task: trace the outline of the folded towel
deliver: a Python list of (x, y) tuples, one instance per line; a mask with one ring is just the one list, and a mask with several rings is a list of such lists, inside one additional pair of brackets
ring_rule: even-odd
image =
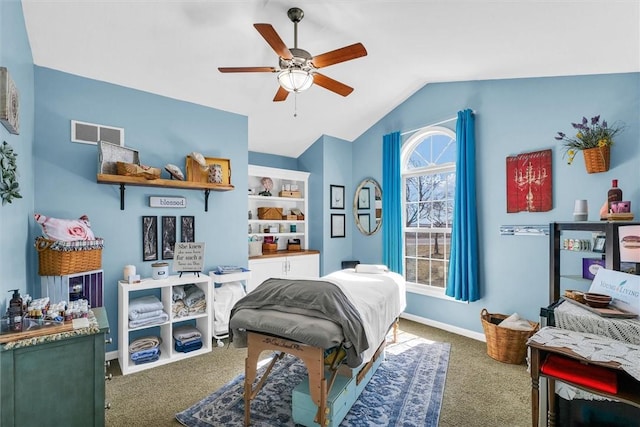
[(177, 285), (172, 287), (172, 297), (173, 301), (175, 301), (182, 300), (185, 296), (184, 286), (182, 285)]
[(147, 296), (131, 299), (129, 303), (129, 310), (128, 314), (130, 320), (136, 320), (141, 313), (145, 313), (163, 309), (163, 304), (156, 296), (150, 295)]
[(134, 361), (145, 359), (156, 356), (160, 353), (160, 349), (158, 348), (154, 348), (146, 350), (145, 350), (134, 352), (136, 353), (131, 353), (130, 358)]
[(173, 338), (177, 340), (186, 340), (192, 338), (200, 338), (202, 335), (198, 329), (193, 326), (189, 325), (181, 325), (183, 326), (178, 326), (173, 329)]
[(529, 331), (533, 330), (535, 328), (526, 319), (522, 319), (517, 313), (515, 313), (501, 321), (498, 326), (514, 330)]
[(388, 266), (384, 265), (363, 264), (359, 264), (355, 266), (355, 272), (358, 273), (364, 273), (381, 274), (389, 272)]
[(199, 342), (196, 342), (181, 346), (176, 342), (175, 346), (174, 347), (176, 351), (186, 353), (192, 351), (198, 350), (198, 349), (202, 348), (203, 344), (202, 341), (197, 341)]
[(169, 320), (169, 316), (164, 311), (159, 315), (154, 317), (136, 320), (129, 320), (129, 328), (134, 328), (159, 324), (165, 323)]
[(136, 339), (130, 343), (129, 348), (129, 352), (133, 353), (144, 350), (152, 349), (158, 347), (162, 341), (161, 337), (155, 336), (147, 336), (141, 337)]
[(204, 292), (198, 286), (194, 285), (185, 286), (185, 291), (186, 295), (183, 299), (185, 305), (190, 306), (196, 303), (200, 300), (205, 298)]
[(160, 359), (160, 353), (159, 351), (156, 355), (143, 358), (134, 361), (134, 364), (137, 365), (154, 362)]
[(174, 343), (178, 345), (182, 346), (194, 343), (195, 342), (202, 342), (202, 338), (200, 337), (192, 337), (194, 338), (190, 338), (183, 340), (175, 340), (174, 338)]

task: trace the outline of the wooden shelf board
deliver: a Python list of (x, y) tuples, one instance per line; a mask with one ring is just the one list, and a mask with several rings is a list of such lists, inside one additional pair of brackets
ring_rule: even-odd
[(97, 182), (103, 184), (123, 184), (136, 186), (157, 187), (196, 190), (227, 191), (233, 190), (234, 186), (230, 184), (217, 184), (197, 182), (165, 179), (158, 179), (150, 180), (140, 177), (134, 177), (121, 175), (101, 174), (97, 174)]

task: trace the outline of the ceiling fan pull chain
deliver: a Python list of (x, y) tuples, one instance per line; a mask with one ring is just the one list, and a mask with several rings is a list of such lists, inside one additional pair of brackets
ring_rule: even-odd
[(294, 118), (298, 117), (297, 116), (297, 92), (294, 92)]

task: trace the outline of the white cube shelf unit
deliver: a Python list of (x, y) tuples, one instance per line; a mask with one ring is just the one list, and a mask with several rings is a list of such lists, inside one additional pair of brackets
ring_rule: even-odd
[[(161, 280), (145, 279), (139, 283), (130, 284), (119, 280), (118, 305), (118, 357), (123, 376), (129, 374), (209, 352), (212, 350), (212, 285), (209, 275), (185, 273), (181, 277), (177, 275)], [(169, 320), (165, 323), (135, 328), (129, 328), (129, 304), (132, 299), (143, 296), (158, 293), (163, 306), (163, 310), (169, 315)], [(173, 298), (172, 287), (193, 284), (197, 286), (204, 292), (206, 304), (206, 312), (193, 315), (180, 317), (174, 317), (172, 308)], [(158, 361), (136, 365), (129, 356), (129, 344), (136, 338), (151, 335), (159, 336), (162, 341), (160, 348), (161, 355)], [(200, 349), (185, 353), (174, 350), (173, 331), (175, 327), (184, 324), (193, 324), (202, 334), (203, 347)]]

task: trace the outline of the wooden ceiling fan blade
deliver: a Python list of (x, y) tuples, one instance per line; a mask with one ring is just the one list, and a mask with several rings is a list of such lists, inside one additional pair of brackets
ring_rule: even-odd
[(314, 73), (314, 84), (315, 84), (345, 97), (349, 95), (354, 89), (351, 87), (331, 78), (319, 73)]
[(316, 68), (320, 68), (336, 64), (361, 57), (366, 56), (367, 52), (364, 46), (360, 43), (356, 43), (351, 45), (328, 52), (313, 57), (311, 61)]
[(279, 86), (275, 96), (273, 100), (275, 102), (285, 101), (288, 96), (289, 92), (281, 86)]
[(289, 49), (280, 37), (275, 30), (272, 25), (263, 23), (255, 23), (254, 26), (271, 47), (279, 56), (285, 59), (292, 59), (293, 57)]
[(276, 68), (272, 67), (268, 67), (219, 67), (218, 70), (223, 73), (231, 73), (252, 72), (277, 72)]

